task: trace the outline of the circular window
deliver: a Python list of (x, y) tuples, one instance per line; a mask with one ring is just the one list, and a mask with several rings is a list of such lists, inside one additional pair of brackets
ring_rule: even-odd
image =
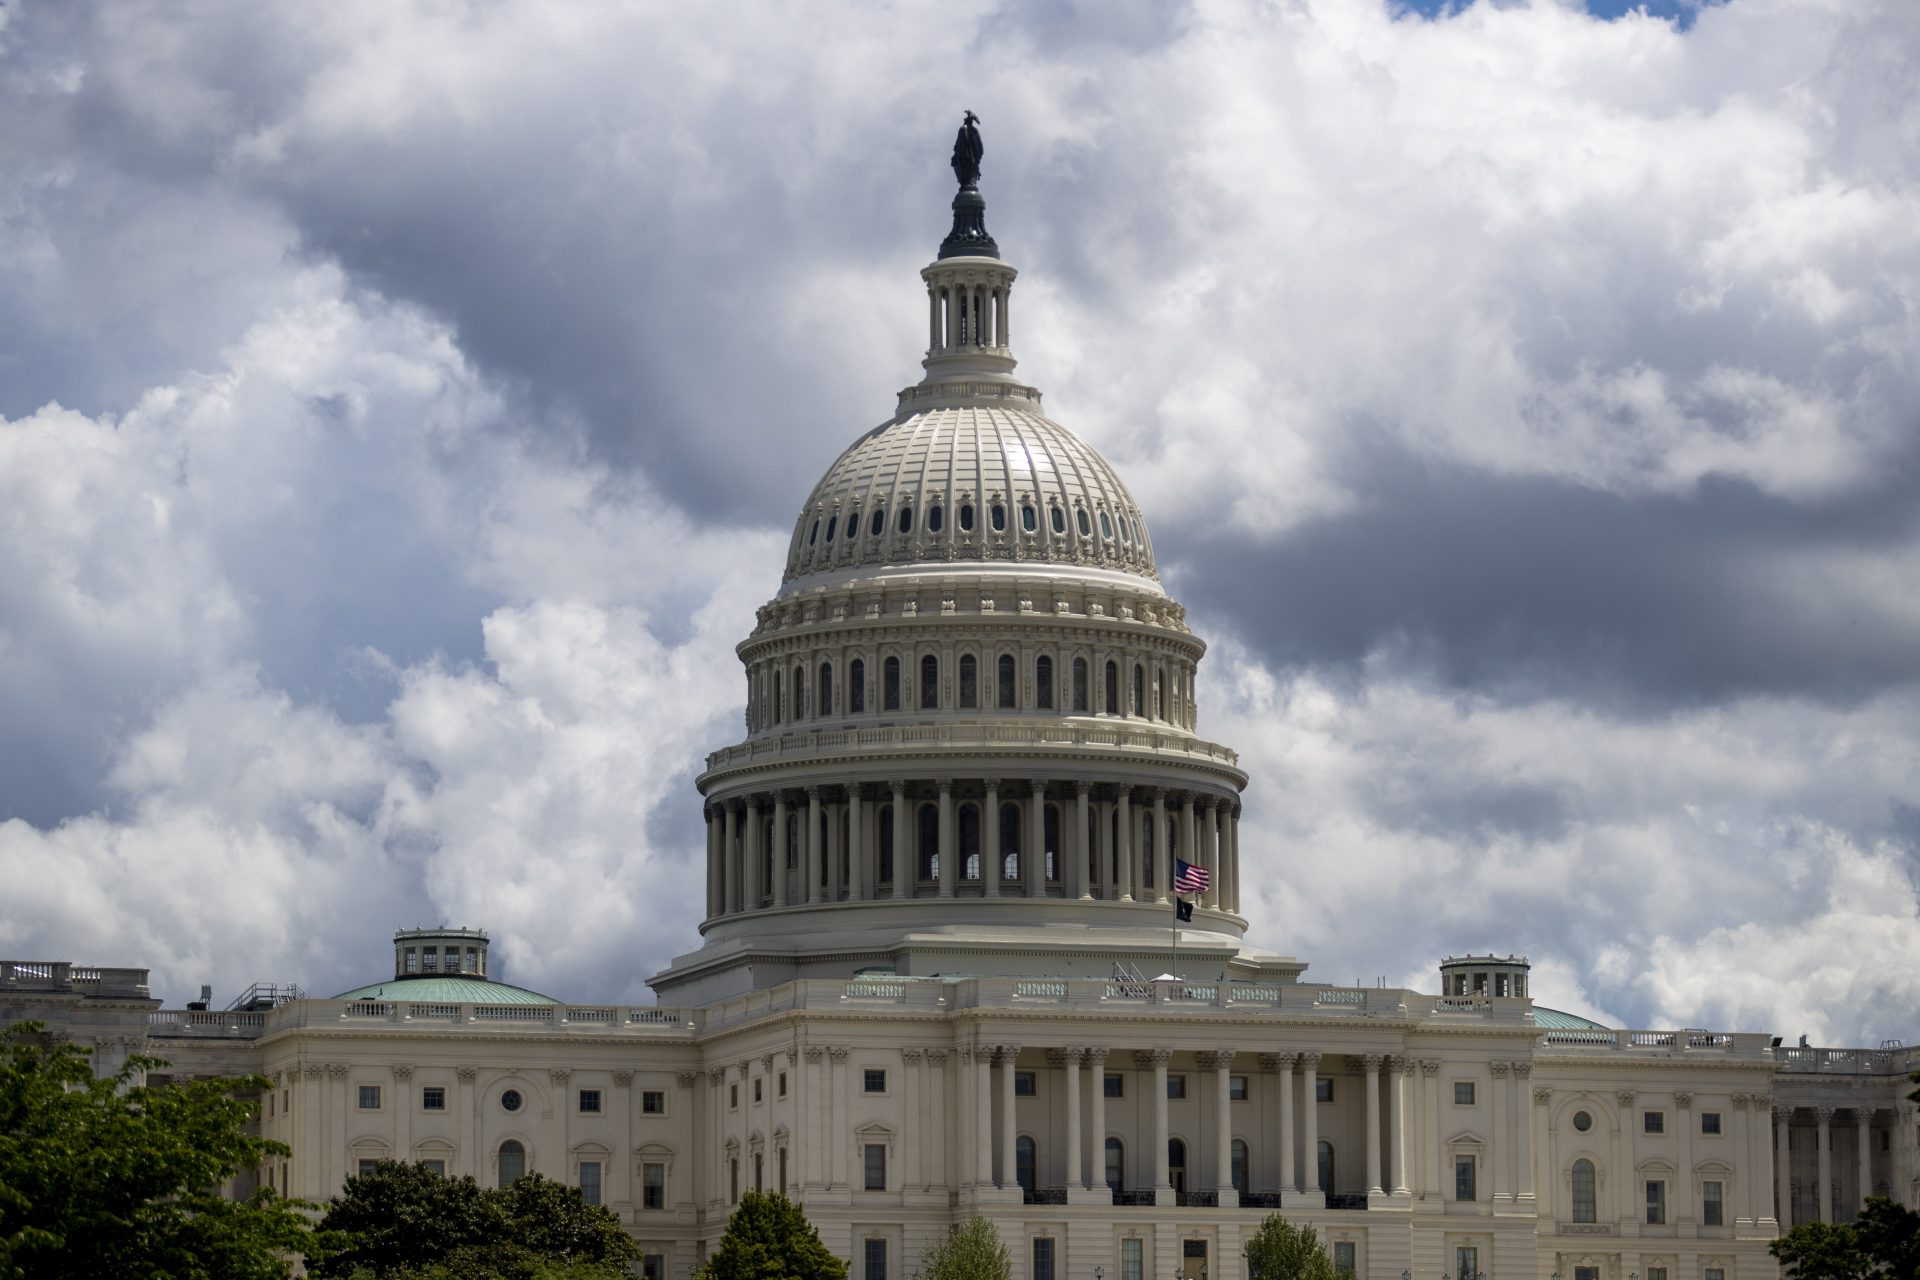
[(523, 1101), (522, 1096), (517, 1089), (507, 1089), (502, 1093), (500, 1101), (503, 1109), (510, 1113), (520, 1111)]
[(1591, 1128), (1593, 1122), (1590, 1113), (1583, 1110), (1575, 1113), (1572, 1119), (1573, 1126), (1577, 1131), (1586, 1132)]

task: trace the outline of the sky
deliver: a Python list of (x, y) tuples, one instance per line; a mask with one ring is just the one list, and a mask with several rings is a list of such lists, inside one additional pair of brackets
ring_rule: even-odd
[(1241, 831), (1251, 940), (1310, 962), (1309, 979), (1435, 987), (1438, 959), (1470, 950), (1528, 954), (1539, 1000), (1627, 1027), (1709, 1026), (1852, 1044), (1920, 1036), (1920, 104), (1920, 7), (1903, 0), (1734, 0), (1710, 5), (1268, 0), (529, 5), (347, 0), (326, 5), (6, 3), (0, 16), (0, 720), (0, 956), (146, 966), (168, 1002), (287, 980), (324, 995), (386, 974), (393, 928), (443, 922), (489, 928), (506, 978), (577, 1001), (648, 1001), (645, 978), (699, 940), (702, 757), (742, 735), (744, 680), (732, 650), (778, 585), (788, 529), (814, 478), (919, 375), (923, 266), (946, 230), (951, 136), (964, 108), (983, 117), (988, 225), (1021, 274), (1017, 355), (1051, 412), (1111, 458), (1151, 518), (1165, 582), (1205, 639), (1200, 732), (1237, 748), (1251, 777)]

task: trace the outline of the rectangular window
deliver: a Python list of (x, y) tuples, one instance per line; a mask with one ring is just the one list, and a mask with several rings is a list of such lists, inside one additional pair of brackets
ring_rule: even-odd
[(421, 1166), (430, 1172), (440, 1176), (445, 1176), (446, 1170), (446, 1161), (438, 1159), (430, 1159), (420, 1161)]
[(1168, 1099), (1175, 1100), (1183, 1099), (1187, 1096), (1186, 1091), (1186, 1079), (1184, 1075), (1168, 1075), (1167, 1080), (1166, 1095)]
[(864, 1148), (865, 1177), (864, 1188), (869, 1191), (883, 1191), (887, 1190), (886, 1169), (886, 1148), (884, 1144), (867, 1144)]
[(1454, 1159), (1455, 1181), (1455, 1199), (1459, 1201), (1477, 1201), (1476, 1164), (1475, 1156), (1467, 1155), (1456, 1155)]
[(1356, 1274), (1356, 1244), (1351, 1241), (1335, 1241), (1332, 1245), (1332, 1254), (1334, 1266), (1339, 1273), (1350, 1276)]
[(377, 1085), (359, 1085), (358, 1090), (358, 1104), (360, 1109), (367, 1110), (378, 1110), (381, 1105), (381, 1087)]
[(738, 1083), (733, 1083), (729, 1085), (729, 1105), (730, 1109), (737, 1109), (739, 1105), (739, 1087)]
[(601, 1202), (601, 1166), (599, 1162), (586, 1161), (581, 1163), (579, 1171), (579, 1189), (585, 1204), (598, 1206)]
[(1036, 1074), (1031, 1071), (1015, 1071), (1015, 1096), (1020, 1097), (1037, 1097), (1037, 1083)]
[(1712, 1267), (1704, 1268), (1704, 1280), (1725, 1280), (1725, 1273), (1723, 1268)]
[(1105, 1098), (1114, 1099), (1124, 1097), (1124, 1075), (1117, 1073), (1105, 1073), (1103, 1077), (1103, 1090)]
[(1722, 1133), (1722, 1117), (1720, 1112), (1701, 1112), (1701, 1134), (1706, 1135), (1718, 1135)]
[(429, 1111), (444, 1111), (446, 1107), (446, 1089), (441, 1086), (427, 1086), (422, 1088), (422, 1110)]
[(1668, 1269), (1663, 1266), (1649, 1266), (1647, 1272), (1647, 1280), (1668, 1280)]
[(647, 1115), (660, 1115), (665, 1113), (664, 1092), (656, 1090), (644, 1090), (642, 1094), (642, 1114)]
[(1643, 1132), (1647, 1134), (1664, 1134), (1664, 1112), (1649, 1110), (1643, 1114)]
[(863, 1073), (863, 1088), (865, 1093), (882, 1093), (886, 1092), (887, 1074), (884, 1069), (866, 1069)]
[(1031, 1280), (1054, 1280), (1054, 1239), (1050, 1237), (1035, 1237), (1032, 1241), (1032, 1264)]
[(760, 1077), (753, 1080), (753, 1099), (755, 1103), (760, 1103), (763, 1099), (763, 1081)]
[(1144, 1280), (1143, 1269), (1143, 1241), (1138, 1238), (1126, 1238), (1121, 1241), (1121, 1280)]
[(267, 1112), (268, 1118), (273, 1118), (275, 1114), (275, 1109), (276, 1095), (270, 1092), (267, 1094), (268, 1100), (268, 1107)]
[(666, 1170), (665, 1164), (656, 1162), (642, 1164), (643, 1186), (642, 1209), (659, 1210), (665, 1207), (664, 1197)]
[(642, 1256), (642, 1280), (665, 1280), (665, 1254), (651, 1253)]
[(887, 1280), (887, 1242), (883, 1239), (866, 1239), (864, 1243), (864, 1273), (863, 1280)]
[(1646, 1211), (1645, 1222), (1649, 1225), (1665, 1225), (1665, 1206), (1666, 1202), (1664, 1181), (1650, 1180), (1646, 1184)]
[(1244, 1076), (1230, 1076), (1229, 1081), (1229, 1097), (1231, 1101), (1248, 1101), (1248, 1078)]
[(377, 1161), (370, 1159), (359, 1159), (357, 1162), (357, 1172), (359, 1176), (366, 1176), (371, 1175), (374, 1171)]
[(1719, 1181), (1705, 1181), (1702, 1185), (1702, 1223), (1706, 1226), (1724, 1226), (1723, 1207), (1723, 1183)]
[(1326, 1078), (1317, 1078), (1316, 1083), (1316, 1102), (1332, 1103), (1334, 1094), (1333, 1080)]
[(597, 1089), (580, 1089), (579, 1094), (579, 1111), (584, 1114), (601, 1114), (601, 1091)]
[(1456, 1248), (1456, 1277), (1460, 1280), (1477, 1280), (1480, 1274), (1477, 1258), (1478, 1252), (1476, 1247), (1464, 1246)]
[(1469, 1081), (1456, 1081), (1453, 1086), (1453, 1100), (1455, 1105), (1468, 1106), (1475, 1105), (1475, 1082)]
[(783, 1098), (787, 1096), (787, 1074), (784, 1070), (777, 1074), (777, 1096)]
[[(1574, 1266), (1574, 1280), (1601, 1280), (1601, 1269), (1596, 1266)], [(1660, 1269), (1662, 1279), (1664, 1280), (1665, 1268)], [(1652, 1275), (1651, 1268), (1648, 1275)]]

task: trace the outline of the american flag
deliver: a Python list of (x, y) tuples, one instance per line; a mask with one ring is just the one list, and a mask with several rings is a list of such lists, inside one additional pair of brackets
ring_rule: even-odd
[(1175, 875), (1172, 887), (1175, 893), (1202, 893), (1208, 890), (1210, 883), (1210, 873), (1204, 868), (1176, 858), (1175, 863)]

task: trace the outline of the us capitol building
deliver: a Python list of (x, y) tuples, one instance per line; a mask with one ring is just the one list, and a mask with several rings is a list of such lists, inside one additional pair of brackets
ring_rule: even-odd
[[(1146, 517), (1106, 459), (1041, 409), (1041, 392), (1016, 377), (1010, 302), (1017, 275), (986, 230), (972, 120), (956, 145), (953, 229), (921, 276), (927, 297), (925, 374), (830, 466), (799, 507), (779, 589), (737, 650), (745, 670), (745, 738), (707, 757), (704, 941), (653, 978), (656, 1007), (577, 1005), (496, 980), (481, 930), (406, 930), (396, 935), (390, 976), (328, 1000), (257, 986), (228, 1009), (159, 1009), (142, 970), (0, 961), (0, 1019), (34, 1018), (93, 1048), (103, 1073), (137, 1050), (169, 1059), (171, 1076), (262, 1074), (259, 1131), (292, 1147), (260, 1175), (287, 1195), (323, 1200), (369, 1161), (403, 1158), (494, 1183), (537, 1169), (615, 1210), (645, 1250), (649, 1278), (684, 1280), (715, 1245), (745, 1189), (783, 1190), (862, 1280), (907, 1280), (930, 1239), (977, 1211), (996, 1223), (1022, 1280), (1242, 1280), (1242, 1241), (1275, 1209), (1320, 1229), (1341, 1267), (1370, 1280), (1742, 1280), (1778, 1274), (1766, 1245), (1785, 1225), (1849, 1219), (1867, 1193), (1915, 1204), (1918, 1127), (1904, 1080), (1920, 1051), (1782, 1048), (1766, 1033), (1611, 1029), (1533, 1004), (1523, 958), (1469, 955), (1440, 962), (1436, 992), (1314, 984), (1303, 961), (1247, 944), (1242, 878), (1279, 872), (1241, 859), (1241, 772), (1234, 751), (1200, 735), (1197, 670), (1206, 647), (1161, 584)], [(1208, 873), (1169, 961), (1176, 859)]]

